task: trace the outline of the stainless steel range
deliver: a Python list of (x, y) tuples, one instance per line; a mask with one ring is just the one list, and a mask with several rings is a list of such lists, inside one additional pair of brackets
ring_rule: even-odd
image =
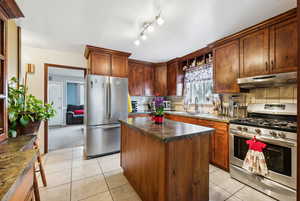
[[(297, 142), (297, 108), (296, 104), (252, 104), (248, 106), (248, 116), (249, 117), (230, 121), (230, 173), (232, 177), (276, 199), (284, 201), (289, 200), (296, 200), (297, 145), (296, 140)], [(265, 177), (251, 174), (242, 168), (243, 162), (248, 150), (247, 140), (252, 138), (255, 136), (260, 141), (264, 142), (267, 146), (263, 151), (269, 171), (269, 175)]]

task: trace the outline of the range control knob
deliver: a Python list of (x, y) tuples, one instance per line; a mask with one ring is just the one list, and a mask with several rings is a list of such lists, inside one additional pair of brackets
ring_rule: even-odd
[(240, 131), (243, 129), (241, 128), (243, 127), (239, 126), (236, 128)]
[(286, 138), (286, 134), (282, 132), (283, 133), (279, 133), (278, 136), (282, 138)]
[(277, 137), (277, 133), (273, 131), (270, 131), (270, 135), (274, 136), (272, 137)]
[(255, 129), (255, 132), (259, 135), (261, 135), (261, 130), (259, 129)]
[(243, 127), (243, 131), (247, 132), (248, 130), (248, 128), (247, 127)]

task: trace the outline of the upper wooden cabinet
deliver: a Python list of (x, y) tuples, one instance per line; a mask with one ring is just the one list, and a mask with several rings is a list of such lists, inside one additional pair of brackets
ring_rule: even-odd
[(298, 44), (297, 18), (292, 18), (292, 19), (276, 24), (270, 27), (270, 70), (272, 73), (276, 73), (293, 71), (297, 71), (298, 61), (298, 50), (297, 52)]
[(154, 90), (155, 88), (155, 95), (162, 96), (167, 96), (167, 64), (165, 63), (159, 63), (154, 65), (155, 77)]
[(87, 45), (85, 51), (85, 56), (88, 60), (88, 66), (89, 72), (90, 74), (105, 75), (119, 77), (127, 77), (128, 75), (128, 58), (131, 54), (129, 53), (113, 50), (97, 47)]
[(265, 29), (258, 31), (245, 36), (240, 39), (240, 77), (249, 77), (251, 76), (267, 74), (269, 72), (269, 68), (270, 64), (268, 59), (269, 45), (269, 29)]
[(167, 95), (170, 96), (182, 96), (183, 94), (183, 80), (184, 74), (181, 66), (180, 65), (179, 59), (174, 59), (167, 63)]
[(215, 48), (214, 48), (213, 52), (214, 58), (214, 63), (213, 67), (214, 73), (214, 92), (217, 93), (237, 93), (240, 91), (237, 83), (237, 79), (239, 75), (239, 42), (240, 41), (237, 40), (230, 42)]
[(129, 62), (128, 66), (129, 72), (128, 78), (129, 88), (129, 94), (132, 96), (153, 96), (154, 94), (154, 73), (153, 64), (149, 62), (146, 62), (135, 60), (130, 59)]
[(127, 56), (113, 55), (112, 56), (112, 66), (111, 70), (112, 76), (117, 77), (127, 77), (128, 75), (128, 58)]
[(106, 53), (96, 52), (92, 52), (94, 53), (91, 53), (88, 59), (88, 67), (91, 74), (104, 75), (111, 75), (111, 55)]
[(144, 69), (144, 95), (147, 96), (153, 96), (154, 94), (154, 69), (152, 65), (150, 66), (145, 66)]

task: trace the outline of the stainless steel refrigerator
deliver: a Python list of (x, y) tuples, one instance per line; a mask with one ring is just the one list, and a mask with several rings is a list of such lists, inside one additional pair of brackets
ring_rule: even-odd
[(88, 75), (86, 78), (86, 101), (85, 124), (86, 125), (85, 132), (85, 148), (87, 156), (90, 157), (112, 154), (120, 151), (120, 125), (119, 120), (124, 120), (128, 118), (128, 79), (115, 77), (94, 75)]

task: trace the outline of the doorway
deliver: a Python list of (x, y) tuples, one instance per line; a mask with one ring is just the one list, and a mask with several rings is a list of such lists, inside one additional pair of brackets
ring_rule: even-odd
[(84, 91), (84, 80), (86, 72), (86, 69), (82, 68), (52, 64), (45, 64), (45, 102), (53, 104), (56, 112), (55, 116), (47, 121), (45, 124), (45, 152), (74, 147), (83, 145), (84, 140), (83, 133), (84, 111), (84, 100), (85, 96)]

